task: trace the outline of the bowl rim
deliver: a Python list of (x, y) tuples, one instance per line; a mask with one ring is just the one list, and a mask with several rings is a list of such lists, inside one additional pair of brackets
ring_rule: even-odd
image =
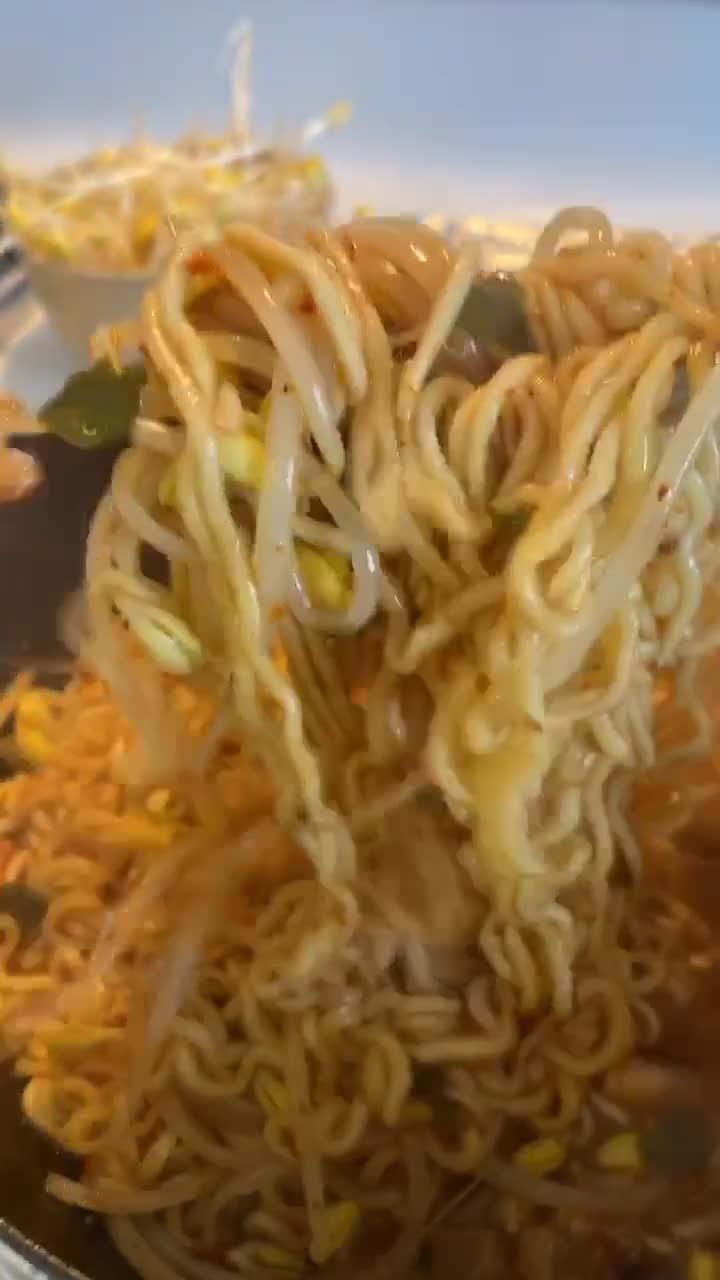
[(18, 238), (22, 248), (25, 265), (30, 272), (36, 269), (40, 271), (49, 271), (62, 276), (110, 285), (115, 285), (127, 282), (146, 285), (151, 284), (163, 267), (162, 261), (152, 268), (137, 269), (122, 271), (104, 271), (72, 266), (68, 263), (48, 256), (42, 256), (32, 252), (26, 247), (25, 243)]
[(42, 1246), (32, 1241), (5, 1218), (0, 1215), (0, 1242), (12, 1250), (17, 1256), (37, 1272), (37, 1280), (92, 1280), (86, 1274), (63, 1262)]

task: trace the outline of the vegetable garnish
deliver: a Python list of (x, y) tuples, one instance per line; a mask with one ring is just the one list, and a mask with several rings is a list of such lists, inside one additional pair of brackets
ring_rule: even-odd
[(130, 365), (117, 373), (105, 359), (95, 363), (90, 369), (73, 374), (68, 378), (60, 392), (46, 403), (40, 411), (39, 417), (49, 431), (59, 436), (70, 444), (87, 449), (116, 446), (128, 440), (133, 422), (139, 410), (140, 394), (146, 379), (146, 372), (142, 365)]
[(524, 291), (517, 279), (507, 273), (495, 272), (478, 277), (468, 293), (457, 319), (455, 328), (465, 333), (481, 347), (506, 354), (518, 354), (536, 351), (537, 347), (530, 328)]

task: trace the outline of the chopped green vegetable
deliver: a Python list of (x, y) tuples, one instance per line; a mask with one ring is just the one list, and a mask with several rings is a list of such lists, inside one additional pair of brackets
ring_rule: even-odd
[(478, 277), (469, 291), (454, 326), (473, 340), (478, 347), (507, 354), (519, 354), (536, 351), (536, 344), (531, 331), (523, 287), (515, 277), (506, 273), (496, 272)]
[(0, 914), (11, 915), (25, 934), (35, 932), (42, 924), (47, 912), (48, 904), (47, 898), (39, 892), (20, 882), (9, 882), (0, 886)]
[(141, 390), (146, 378), (146, 372), (142, 364), (129, 366), (118, 373), (107, 361), (99, 361), (88, 370), (79, 372), (68, 378), (60, 392), (45, 404), (39, 416), (50, 431), (74, 446), (89, 449), (117, 446), (127, 442), (133, 422), (138, 412)]

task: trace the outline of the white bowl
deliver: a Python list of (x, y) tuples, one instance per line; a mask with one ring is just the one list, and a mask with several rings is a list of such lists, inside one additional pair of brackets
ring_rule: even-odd
[(44, 307), (54, 327), (68, 346), (86, 355), (90, 338), (100, 326), (132, 319), (139, 311), (143, 295), (154, 279), (155, 272), (104, 274), (78, 270), (61, 263), (41, 259), (28, 255), (26, 261), (27, 273), (31, 286)]

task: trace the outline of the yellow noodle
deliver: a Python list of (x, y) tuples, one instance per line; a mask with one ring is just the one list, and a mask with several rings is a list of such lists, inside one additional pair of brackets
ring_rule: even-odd
[[(0, 916), (0, 1008), (5, 1046), (25, 1080), (24, 1107), (33, 1122), (87, 1161), (81, 1182), (50, 1181), (61, 1199), (110, 1215), (113, 1240), (145, 1280), (216, 1280), (349, 1262), (350, 1274), (393, 1277), (409, 1267), (428, 1219), (451, 1203), (458, 1178), (482, 1178), (519, 1139), (546, 1138), (561, 1155), (595, 1141), (604, 1075), (661, 1035), (654, 999), (668, 977), (670, 928), (642, 897), (643, 831), (631, 826), (630, 795), (638, 782), (654, 795), (653, 769), (709, 748), (713, 721), (700, 691), (701, 654), (720, 638), (706, 615), (720, 560), (716, 521), (720, 484), (716, 355), (719, 334), (720, 258), (712, 245), (680, 255), (659, 235), (616, 237), (603, 214), (572, 209), (546, 230), (520, 282), (538, 350), (510, 353), (484, 381), (443, 369), (444, 344), (475, 280), (479, 257), (414, 224), (372, 219), (286, 243), (243, 225), (201, 250), (185, 245), (145, 302), (140, 326), (158, 398), (152, 414), (171, 447), (139, 443), (122, 459), (93, 523), (87, 559), (89, 629), (81, 670), (23, 726), (24, 678), (0, 705), (33, 769), (0, 784), (0, 851), (6, 875), (49, 897), (43, 925), (29, 938), (9, 914)], [(276, 540), (290, 552), (273, 607), (266, 607), (256, 513), (267, 508), (284, 518)], [(192, 284), (198, 263), (211, 262), (224, 297), (238, 301), (236, 330), (193, 309)], [(262, 445), (261, 470), (236, 476), (223, 470), (223, 441)], [(683, 732), (655, 734), (661, 674), (667, 672)], [(279, 409), (289, 409), (298, 445), (291, 459), (271, 457)], [(167, 557), (169, 586), (145, 578), (141, 550), (148, 542)], [(489, 1185), (490, 1230), (507, 1208)], [(377, 1261), (354, 1263), (378, 1233)], [(309, 547), (317, 580), (301, 577)], [(653, 488), (673, 462), (666, 493)]]

